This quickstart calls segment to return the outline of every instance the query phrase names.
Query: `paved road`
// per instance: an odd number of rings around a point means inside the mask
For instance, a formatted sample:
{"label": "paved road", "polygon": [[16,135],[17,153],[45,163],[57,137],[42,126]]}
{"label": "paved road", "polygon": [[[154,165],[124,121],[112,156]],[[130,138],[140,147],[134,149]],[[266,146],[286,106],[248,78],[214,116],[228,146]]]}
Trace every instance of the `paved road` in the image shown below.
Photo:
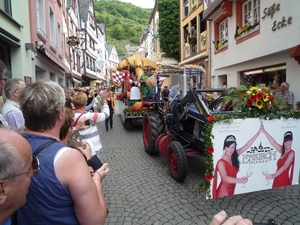
{"label": "paved road", "polygon": [[208,224],[214,214],[223,209],[231,215],[239,214],[250,219],[256,223],[266,223],[269,218],[274,218],[277,224],[287,225],[294,224],[300,225],[300,216],[299,212],[300,206],[299,185],[272,190],[262,191],[211,200],[206,200],[204,194],[194,192],[200,180],[204,178],[204,158],[198,157],[189,159],[189,173],[187,179],[182,183],[178,183],[171,178],[168,171],[167,162],[166,158],[158,156],[155,157],[147,155],[144,150],[141,130],[141,126],[136,126],[133,130],[128,131],[123,127],[117,107],[114,117],[114,125],[113,129],[106,133],[104,123],[101,126],[101,138],[103,143],[104,151],[101,156],[102,161],[109,163],[110,172],[103,182],[103,189],[109,212],[106,225],[119,225],[144,224],[159,225],[163,224],[170,225],[181,225]]}

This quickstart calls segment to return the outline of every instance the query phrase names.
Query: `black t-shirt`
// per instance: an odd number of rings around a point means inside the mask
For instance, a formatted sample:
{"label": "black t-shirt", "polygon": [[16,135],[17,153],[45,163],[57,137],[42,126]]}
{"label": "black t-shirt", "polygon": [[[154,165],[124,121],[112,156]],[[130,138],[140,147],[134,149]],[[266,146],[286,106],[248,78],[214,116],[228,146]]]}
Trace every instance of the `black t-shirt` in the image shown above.
{"label": "black t-shirt", "polygon": [[168,101],[169,90],[163,90],[162,95],[163,96],[163,100]]}
{"label": "black t-shirt", "polygon": [[89,97],[88,96],[87,104],[88,106],[91,102],[92,104],[93,96]]}

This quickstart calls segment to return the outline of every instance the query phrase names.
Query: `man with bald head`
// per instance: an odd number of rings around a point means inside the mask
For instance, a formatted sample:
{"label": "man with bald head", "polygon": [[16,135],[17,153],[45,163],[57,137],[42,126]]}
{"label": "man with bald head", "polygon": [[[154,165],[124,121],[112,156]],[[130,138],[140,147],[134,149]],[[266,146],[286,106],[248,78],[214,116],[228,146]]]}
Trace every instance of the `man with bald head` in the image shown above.
{"label": "man with bald head", "polygon": [[27,141],[17,132],[7,128],[0,127],[0,138],[1,136],[0,145],[0,224],[10,224],[10,220],[9,217],[19,208],[24,205],[26,201],[26,197],[30,183],[31,178],[37,175],[38,169],[38,162],[36,158],[32,156],[31,147]]}

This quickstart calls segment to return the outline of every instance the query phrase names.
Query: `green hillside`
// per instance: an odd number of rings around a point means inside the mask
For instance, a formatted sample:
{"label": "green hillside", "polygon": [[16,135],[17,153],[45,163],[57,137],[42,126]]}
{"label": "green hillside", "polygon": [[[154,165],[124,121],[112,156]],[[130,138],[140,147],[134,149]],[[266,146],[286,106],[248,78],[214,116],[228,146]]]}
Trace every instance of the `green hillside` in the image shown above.
{"label": "green hillside", "polygon": [[113,45],[116,47],[119,56],[125,56],[125,46],[127,45],[136,46],[140,44],[139,40],[145,28],[149,22],[150,14],[152,13],[152,9],[144,9],[136,6],[129,3],[122,2],[118,0],[103,0],[97,1],[95,0],[94,4],[95,8],[96,19],[97,23],[103,23],[106,25],[107,39],[107,44]]}

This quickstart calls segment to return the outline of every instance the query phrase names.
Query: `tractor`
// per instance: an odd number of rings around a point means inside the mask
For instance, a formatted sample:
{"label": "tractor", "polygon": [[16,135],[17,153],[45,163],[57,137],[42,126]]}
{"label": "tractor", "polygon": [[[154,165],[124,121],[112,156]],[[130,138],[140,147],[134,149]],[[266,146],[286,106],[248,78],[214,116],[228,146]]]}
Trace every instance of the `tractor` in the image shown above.
{"label": "tractor", "polygon": [[[225,89],[193,89],[191,82],[193,76],[201,76],[202,70],[191,69],[184,72],[181,70],[170,70],[157,74],[157,92],[151,101],[142,101],[143,107],[148,109],[144,113],[142,121],[142,128],[144,147],[147,154],[151,155],[155,155],[159,154],[167,157],[169,170],[172,178],[179,182],[184,181],[188,173],[188,162],[187,157],[198,156],[204,156],[205,149],[204,145],[203,136],[204,126],[207,121],[207,117],[215,113],[232,113],[234,112],[224,111],[224,107],[220,106],[221,101],[220,98],[209,101],[205,98],[204,92],[214,92],[223,93]],[[161,100],[161,95],[159,85],[159,77],[171,76],[175,74],[186,75],[187,82],[182,81],[183,85],[187,84],[188,89],[180,101],[176,103],[172,110],[168,107],[170,106]]]}

